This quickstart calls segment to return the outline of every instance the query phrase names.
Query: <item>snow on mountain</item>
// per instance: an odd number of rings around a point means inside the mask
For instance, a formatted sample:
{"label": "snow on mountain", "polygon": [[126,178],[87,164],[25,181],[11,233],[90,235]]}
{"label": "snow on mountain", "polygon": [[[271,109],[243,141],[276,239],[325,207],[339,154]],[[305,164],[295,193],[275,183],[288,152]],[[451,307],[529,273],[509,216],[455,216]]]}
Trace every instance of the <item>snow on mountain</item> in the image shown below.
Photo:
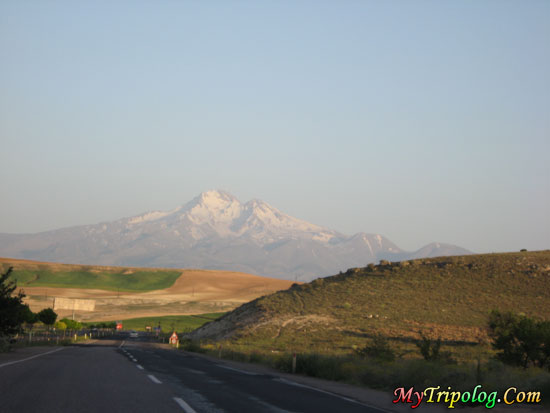
{"label": "snow on mountain", "polygon": [[157,220],[165,216],[170,214],[170,212],[156,211],[151,211],[153,212],[148,212],[144,214],[128,219],[128,224],[136,224],[147,221],[152,221]]}
{"label": "snow on mountain", "polygon": [[360,233],[350,236],[292,217],[258,199],[242,203],[230,193],[213,190],[201,194],[186,204],[170,211],[155,211],[111,222],[62,229],[35,234],[0,234],[0,256],[82,264],[178,267],[235,270],[288,279],[309,280],[316,277],[330,275],[351,267],[363,266],[381,259],[407,259],[411,257],[462,254],[469,251],[446,244],[431,244],[413,253],[405,252],[380,234]]}

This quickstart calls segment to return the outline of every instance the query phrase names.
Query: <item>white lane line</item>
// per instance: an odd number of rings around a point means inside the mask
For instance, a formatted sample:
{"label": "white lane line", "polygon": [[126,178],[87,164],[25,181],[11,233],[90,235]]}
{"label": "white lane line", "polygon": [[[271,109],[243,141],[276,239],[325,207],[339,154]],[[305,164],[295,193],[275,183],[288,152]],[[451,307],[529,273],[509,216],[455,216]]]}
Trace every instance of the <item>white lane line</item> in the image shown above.
{"label": "white lane line", "polygon": [[142,366],[138,364],[136,367],[141,370],[144,370],[143,366]]}
{"label": "white lane line", "polygon": [[356,400],[327,391],[310,386],[295,382],[280,377],[278,378],[273,378],[274,381],[278,381],[293,386],[305,388],[329,395],[363,406],[376,410],[383,412],[391,412],[388,410],[374,406],[363,403]]}
{"label": "white lane line", "polygon": [[174,397],[175,402],[187,413],[195,413],[197,412],[182,399],[177,397]]}
{"label": "white lane line", "polygon": [[218,364],[217,366],[222,368],[238,372],[244,374],[254,376],[260,375],[259,374],[246,371],[230,367],[226,366],[225,366]]}
{"label": "white lane line", "polygon": [[152,375],[148,375],[148,376],[150,379],[152,381],[157,384],[162,384],[162,382],[156,378],[156,377]]}
{"label": "white lane line", "polygon": [[62,347],[54,350],[43,353],[38,354],[24,359],[8,362],[1,364],[0,363],[0,368],[10,365],[22,362],[29,360],[45,355],[50,354],[55,352],[60,351],[64,349],[64,347]]}
{"label": "white lane line", "polygon": [[133,362],[137,362],[137,359],[133,358],[132,359]]}

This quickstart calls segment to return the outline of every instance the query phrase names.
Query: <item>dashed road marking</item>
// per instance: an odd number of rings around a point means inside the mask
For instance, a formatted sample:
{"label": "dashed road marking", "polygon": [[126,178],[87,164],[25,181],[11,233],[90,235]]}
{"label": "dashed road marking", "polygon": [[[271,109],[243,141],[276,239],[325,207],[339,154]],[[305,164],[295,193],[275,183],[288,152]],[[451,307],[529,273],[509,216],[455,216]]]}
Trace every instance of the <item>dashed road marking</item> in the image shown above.
{"label": "dashed road marking", "polygon": [[138,364],[136,367],[141,370],[144,370],[143,366],[142,366]]}
{"label": "dashed road marking", "polygon": [[153,375],[148,375],[149,379],[155,383],[157,384],[161,384],[163,383],[159,380]]}
{"label": "dashed road marking", "polygon": [[10,365],[22,362],[29,360],[45,355],[50,354],[55,352],[60,351],[64,349],[65,348],[61,347],[54,350],[43,353],[38,354],[24,359],[8,362],[1,364],[0,363],[0,368]]}
{"label": "dashed road marking", "polygon": [[174,397],[175,402],[187,413],[195,413],[197,412],[182,399],[177,397]]}

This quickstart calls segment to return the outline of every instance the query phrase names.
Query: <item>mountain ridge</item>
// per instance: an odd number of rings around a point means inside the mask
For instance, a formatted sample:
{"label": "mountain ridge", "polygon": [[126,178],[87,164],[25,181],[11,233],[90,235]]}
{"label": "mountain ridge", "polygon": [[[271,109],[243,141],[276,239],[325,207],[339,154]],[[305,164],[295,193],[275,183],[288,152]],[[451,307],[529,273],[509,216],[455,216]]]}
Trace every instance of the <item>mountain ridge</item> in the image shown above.
{"label": "mountain ridge", "polygon": [[347,268],[361,266],[383,259],[402,259],[465,254],[471,252],[451,244],[431,243],[414,252],[406,252],[380,234],[357,233],[350,236],[288,215],[258,198],[243,203],[227,191],[211,190],[202,193],[185,204],[168,211],[152,211],[108,222],[64,228],[32,234],[0,234],[0,255],[19,258],[83,264],[177,267],[235,270],[280,278],[305,281],[321,276],[326,276]]}

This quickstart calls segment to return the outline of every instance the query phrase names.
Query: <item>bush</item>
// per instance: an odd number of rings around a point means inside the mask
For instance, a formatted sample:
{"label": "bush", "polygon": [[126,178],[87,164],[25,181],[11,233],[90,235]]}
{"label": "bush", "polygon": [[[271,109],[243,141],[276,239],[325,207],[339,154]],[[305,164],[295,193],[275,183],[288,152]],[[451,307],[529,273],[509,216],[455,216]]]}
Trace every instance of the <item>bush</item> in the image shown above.
{"label": "bush", "polygon": [[441,337],[434,341],[432,339],[428,338],[421,333],[421,340],[415,343],[419,349],[421,354],[426,361],[440,361],[448,363],[455,363],[451,356],[450,352],[441,352]]}
{"label": "bush", "polygon": [[493,347],[498,351],[497,358],[503,362],[512,365],[520,366],[524,368],[531,366],[550,369],[550,322],[534,320],[528,317],[507,312],[502,313],[498,311],[494,311],[490,313],[489,322],[489,327]]}
{"label": "bush", "polygon": [[67,329],[74,330],[81,330],[83,326],[82,323],[70,319],[64,318],[60,320],[60,321],[66,324],[67,328]]}
{"label": "bush", "polygon": [[326,356],[313,353],[314,354],[298,354],[296,360],[296,372],[310,376],[324,378],[330,380],[342,380],[346,378],[342,369],[342,358],[334,356]]}
{"label": "bush", "polygon": [[197,342],[189,339],[184,339],[180,341],[180,349],[187,351],[199,353],[204,353],[207,351],[201,347],[200,343]]}
{"label": "bush", "polygon": [[356,353],[362,357],[369,357],[384,361],[394,361],[396,357],[395,351],[391,347],[387,339],[381,335],[377,335],[372,339],[371,343],[366,346],[362,349],[357,350]]}

